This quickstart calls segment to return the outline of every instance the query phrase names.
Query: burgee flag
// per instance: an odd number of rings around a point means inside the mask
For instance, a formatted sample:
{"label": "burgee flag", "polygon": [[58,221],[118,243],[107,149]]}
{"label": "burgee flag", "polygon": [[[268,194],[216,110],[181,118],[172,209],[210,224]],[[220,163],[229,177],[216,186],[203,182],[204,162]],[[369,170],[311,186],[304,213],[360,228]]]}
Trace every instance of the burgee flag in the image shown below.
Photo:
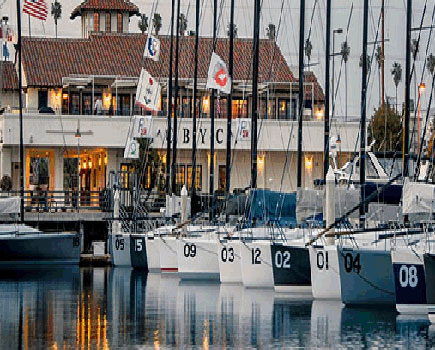
{"label": "burgee flag", "polygon": [[144,108],[152,110],[158,110],[159,102],[161,91],[161,86],[146,70],[142,68],[141,73],[138,84],[136,95],[136,104]]}
{"label": "burgee flag", "polygon": [[28,14],[29,15],[42,20],[45,21],[47,17],[48,11],[47,5],[46,4],[44,0],[25,0],[24,6],[23,8],[23,12]]}
{"label": "burgee flag", "polygon": [[160,52],[160,40],[157,38],[151,35],[149,35],[146,41],[145,49],[144,53],[144,57],[154,59],[152,60],[157,61],[159,60]]}
{"label": "burgee flag", "polygon": [[133,139],[128,139],[124,152],[124,158],[127,159],[138,159],[139,157],[139,142]]}
{"label": "burgee flag", "polygon": [[216,89],[224,93],[229,94],[231,90],[231,77],[230,77],[225,63],[217,54],[213,52],[210,63],[208,74],[208,78],[206,88],[209,89]]}

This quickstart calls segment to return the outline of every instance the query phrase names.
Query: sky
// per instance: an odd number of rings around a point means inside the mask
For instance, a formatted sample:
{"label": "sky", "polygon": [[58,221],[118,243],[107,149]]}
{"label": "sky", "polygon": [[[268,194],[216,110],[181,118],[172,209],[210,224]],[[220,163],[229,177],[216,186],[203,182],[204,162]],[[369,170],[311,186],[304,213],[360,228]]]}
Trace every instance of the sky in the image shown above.
{"label": "sky", "polygon": [[[335,116],[343,116],[347,113],[349,118],[359,117],[361,109],[361,70],[359,63],[362,47],[362,0],[333,0],[332,29],[343,28],[343,34],[335,34],[335,52],[339,51],[343,41],[347,38],[351,51],[347,65],[342,64],[340,56],[335,58],[335,85],[337,92]],[[300,1],[296,0],[263,0],[260,29],[260,36],[265,37],[267,24],[272,23],[277,26],[277,42],[293,72],[297,75]],[[395,61],[402,65],[403,74],[398,89],[398,103],[402,105],[404,93],[406,0],[385,0],[386,9],[385,30],[386,44],[385,71],[386,95],[395,98],[395,89],[390,69]],[[310,36],[313,47],[311,62],[314,65],[310,68],[317,76],[320,83],[324,88],[325,74],[325,0],[306,0],[306,24],[305,29],[306,37]],[[416,88],[422,80],[429,88],[431,81],[427,69],[423,72],[423,65],[428,53],[435,53],[434,40],[435,30],[428,46],[429,30],[421,32],[420,50],[416,62],[416,75],[413,81],[411,99],[416,95]],[[74,7],[80,4],[80,0],[59,0],[62,6],[62,17],[58,23],[58,37],[81,37],[80,17],[70,21],[70,15]],[[235,0],[235,20],[238,30],[238,37],[252,37],[254,9],[252,0]],[[130,0],[139,7],[140,11],[151,18],[153,10],[161,14],[163,23],[162,34],[169,34],[171,0]],[[368,87],[367,115],[371,116],[379,104],[379,70],[375,60],[372,66]],[[435,7],[435,0],[413,0],[413,27],[418,27],[422,19],[423,7],[427,3],[426,14],[423,21],[424,26],[431,26],[433,11]],[[381,0],[370,0],[368,42],[375,41],[377,32],[380,40],[380,16]],[[46,22],[31,18],[32,36],[55,37],[54,19],[50,15]],[[201,0],[202,11],[201,15],[200,34],[206,36],[212,36],[212,0]],[[229,20],[229,12],[230,0],[218,0],[219,13],[218,36],[226,36],[226,31]],[[0,16],[8,15],[13,29],[16,30],[16,0],[0,0]],[[195,0],[181,0],[181,12],[187,14],[188,30],[194,30]],[[24,15],[22,19],[23,36],[29,34],[28,15]],[[130,24],[130,32],[138,32],[138,17],[132,17]],[[426,90],[421,99],[422,111],[427,106],[430,88]],[[369,45],[368,54],[373,55],[375,45]],[[419,32],[414,30],[413,37],[417,37]],[[50,8],[52,1],[46,1]]]}

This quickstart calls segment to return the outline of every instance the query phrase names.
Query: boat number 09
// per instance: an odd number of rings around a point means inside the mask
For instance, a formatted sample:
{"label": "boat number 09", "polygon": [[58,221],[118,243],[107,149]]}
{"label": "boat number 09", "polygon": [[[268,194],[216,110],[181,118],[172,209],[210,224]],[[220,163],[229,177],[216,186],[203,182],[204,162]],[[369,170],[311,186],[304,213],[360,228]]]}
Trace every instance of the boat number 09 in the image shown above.
{"label": "boat number 09", "polygon": [[410,266],[402,265],[399,271],[399,281],[402,288],[405,288],[409,286],[414,289],[418,284],[417,268],[414,265]]}
{"label": "boat number 09", "polygon": [[352,273],[350,272],[354,271],[358,274],[360,273],[361,267],[360,258],[360,254],[356,254],[355,259],[351,253],[347,253],[344,257],[345,261],[345,269],[347,273]]}
{"label": "boat number 09", "polygon": [[221,252],[221,258],[222,262],[234,262],[234,249],[231,247],[227,249],[228,248],[224,247]]}
{"label": "boat number 09", "polygon": [[278,268],[283,268],[288,269],[291,267],[290,263],[290,259],[291,255],[289,251],[283,251],[285,252],[280,251],[276,251],[275,256],[275,266]]}
{"label": "boat number 09", "polygon": [[137,252],[141,252],[143,248],[142,244],[142,240],[141,239],[137,239],[136,241],[135,239],[135,251]]}
{"label": "boat number 09", "polygon": [[258,248],[252,248],[251,251],[252,264],[254,265],[261,264],[260,255],[261,257],[261,250]]}
{"label": "boat number 09", "polygon": [[328,270],[329,266],[328,259],[328,252],[319,251],[317,254],[317,266],[319,270],[324,270],[322,269]]}
{"label": "boat number 09", "polygon": [[117,250],[124,250],[124,239],[116,239],[115,244],[116,251]]}
{"label": "boat number 09", "polygon": [[196,245],[194,244],[185,244],[184,247],[184,255],[186,258],[189,257],[195,257],[196,255]]}

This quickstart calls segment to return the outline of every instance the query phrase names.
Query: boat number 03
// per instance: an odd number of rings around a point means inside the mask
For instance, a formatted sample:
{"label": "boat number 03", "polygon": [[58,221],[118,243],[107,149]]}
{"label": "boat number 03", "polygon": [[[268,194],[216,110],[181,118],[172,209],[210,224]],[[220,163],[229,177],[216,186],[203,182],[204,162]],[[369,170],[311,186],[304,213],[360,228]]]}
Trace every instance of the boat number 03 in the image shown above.
{"label": "boat number 03", "polygon": [[275,260],[274,260],[276,268],[283,268],[288,269],[291,267],[290,263],[290,259],[291,255],[289,251],[285,251],[283,252],[278,250],[275,254]]}
{"label": "boat number 03", "polygon": [[234,250],[232,247],[228,248],[224,247],[221,251],[221,258],[222,262],[234,262]]}
{"label": "boat number 03", "polygon": [[260,255],[261,257],[261,250],[258,248],[252,248],[251,251],[252,264],[255,265],[261,264]]}
{"label": "boat number 03", "polygon": [[187,244],[187,242],[184,246],[184,255],[186,258],[189,257],[195,257],[196,255],[196,245],[194,244]]}
{"label": "boat number 03", "polygon": [[344,257],[345,261],[343,262],[345,262],[344,267],[345,265],[345,270],[347,273],[351,273],[353,271],[359,274],[361,269],[360,256],[360,254],[357,254],[354,258],[353,255],[351,253],[347,253]]}
{"label": "boat number 03", "polygon": [[417,268],[413,265],[409,266],[405,265],[400,266],[399,275],[399,281],[402,288],[410,287],[413,288],[417,287],[418,283],[418,281]]}
{"label": "boat number 03", "polygon": [[142,241],[142,239],[139,239],[135,240],[135,251],[137,252],[141,252],[143,248]]}
{"label": "boat number 03", "polygon": [[328,257],[328,252],[319,251],[317,254],[317,266],[319,270],[324,270],[322,269],[328,270],[329,266]]}
{"label": "boat number 03", "polygon": [[116,239],[115,244],[116,251],[117,250],[124,250],[124,239]]}

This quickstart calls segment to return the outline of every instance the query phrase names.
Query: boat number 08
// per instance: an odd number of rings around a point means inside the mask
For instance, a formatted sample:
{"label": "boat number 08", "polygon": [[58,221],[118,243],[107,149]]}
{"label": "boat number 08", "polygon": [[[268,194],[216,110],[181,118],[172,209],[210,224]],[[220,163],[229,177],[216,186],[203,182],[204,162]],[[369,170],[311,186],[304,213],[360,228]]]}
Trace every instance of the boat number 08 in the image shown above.
{"label": "boat number 08", "polygon": [[195,257],[196,255],[196,245],[194,244],[190,244],[190,245],[186,243],[184,246],[184,255],[186,258],[189,257]]}
{"label": "boat number 08", "polygon": [[285,251],[283,252],[278,250],[275,254],[275,266],[278,268],[283,268],[288,269],[291,267],[290,263],[290,259],[291,255],[289,251]]}
{"label": "boat number 08", "polygon": [[351,273],[353,271],[359,274],[361,269],[360,256],[360,254],[356,254],[355,259],[351,253],[347,253],[344,257],[345,261],[345,269],[347,273]]}
{"label": "boat number 08", "polygon": [[234,250],[232,247],[228,248],[224,247],[221,252],[221,258],[222,262],[234,262]]}
{"label": "boat number 08", "polygon": [[124,239],[116,239],[115,244],[116,251],[117,250],[124,250]]}
{"label": "boat number 08", "polygon": [[328,261],[328,252],[319,251],[317,254],[317,266],[319,270],[324,270],[322,269],[328,270],[329,266]]}
{"label": "boat number 08", "polygon": [[413,265],[412,266],[402,265],[399,271],[399,281],[402,288],[405,288],[409,286],[414,289],[418,284],[417,268]]}
{"label": "boat number 08", "polygon": [[252,248],[251,251],[252,264],[254,265],[261,264],[260,255],[261,257],[261,250],[258,248]]}

